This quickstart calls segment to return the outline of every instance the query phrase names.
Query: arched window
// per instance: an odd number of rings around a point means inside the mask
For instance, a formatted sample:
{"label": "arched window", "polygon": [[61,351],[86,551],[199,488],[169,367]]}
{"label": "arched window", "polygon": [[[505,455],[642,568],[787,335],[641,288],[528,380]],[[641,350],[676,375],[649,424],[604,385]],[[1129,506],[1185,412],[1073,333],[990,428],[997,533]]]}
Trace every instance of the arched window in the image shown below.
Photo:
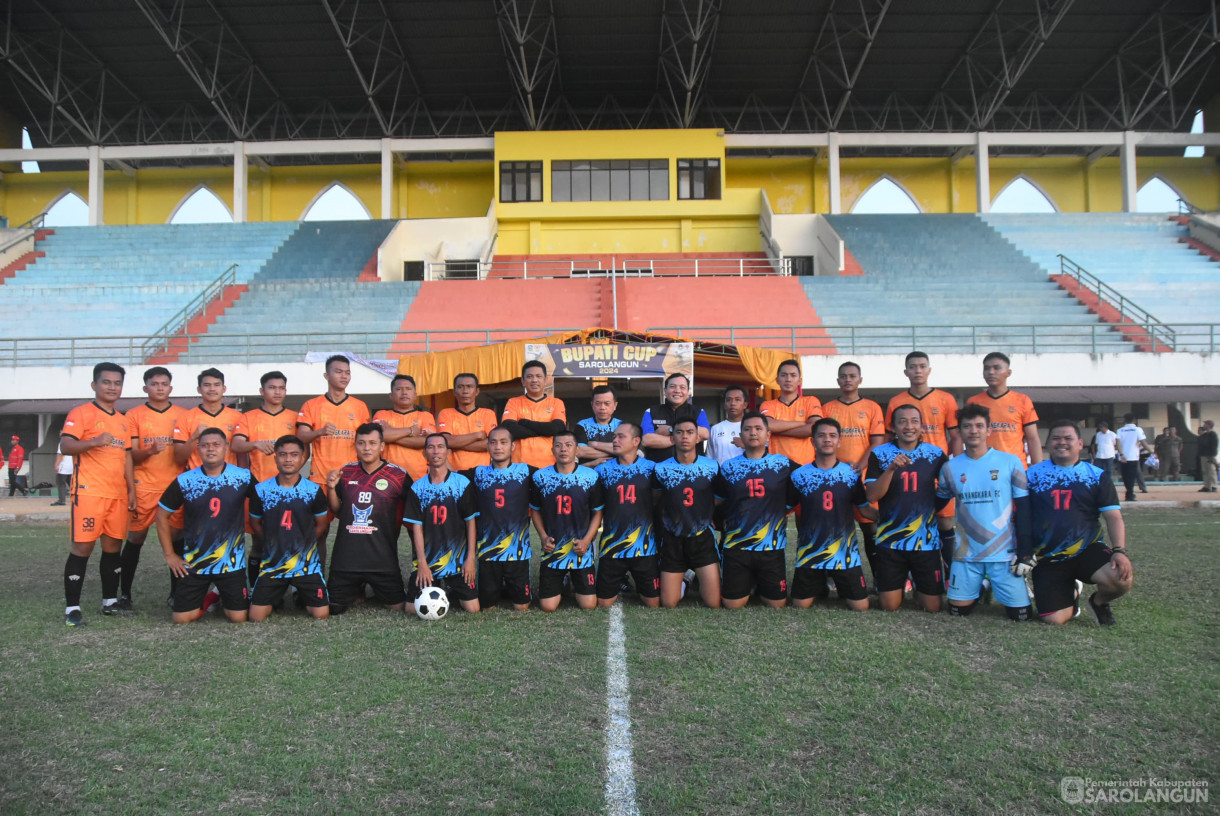
{"label": "arched window", "polygon": [[89,209],[86,201],[74,191],[68,190],[58,197],[45,212],[44,227],[61,227],[84,226],[88,224]]}
{"label": "arched window", "polygon": [[306,208],[300,220],[308,221],[370,220],[372,216],[363,203],[349,188],[339,182],[334,182],[316,196]]}
{"label": "arched window", "polygon": [[923,212],[912,195],[903,187],[888,176],[883,176],[871,185],[856,201],[850,211],[855,214],[917,214]]}
{"label": "arched window", "polygon": [[181,200],[170,217],[169,224],[232,223],[233,219],[231,212],[217,194],[205,185],[200,185]]}
{"label": "arched window", "polygon": [[990,210],[993,213],[1054,213],[1058,211],[1054,203],[1046,193],[1024,176],[1017,176],[1008,183],[993,200]]}
{"label": "arched window", "polygon": [[1178,199],[1185,198],[1164,180],[1158,176],[1154,176],[1145,183],[1137,192],[1137,211],[1149,213],[1177,213],[1179,209]]}

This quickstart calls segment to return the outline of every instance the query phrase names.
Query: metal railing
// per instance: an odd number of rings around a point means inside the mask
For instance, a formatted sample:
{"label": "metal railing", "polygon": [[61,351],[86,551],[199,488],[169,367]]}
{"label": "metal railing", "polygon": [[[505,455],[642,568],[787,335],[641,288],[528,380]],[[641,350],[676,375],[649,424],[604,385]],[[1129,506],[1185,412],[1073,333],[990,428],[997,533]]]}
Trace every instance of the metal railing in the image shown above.
{"label": "metal railing", "polygon": [[1064,255],[1058,254],[1061,274],[1073,278],[1081,290],[1094,294],[1100,301],[1116,310],[1122,322],[1114,325],[1124,325],[1140,329],[1144,334],[1144,340],[1132,340],[1135,342],[1167,346],[1170,351],[1175,348],[1175,331],[1146,310]]}
{"label": "metal railing", "polygon": [[1195,215],[1204,213],[1205,211],[1188,201],[1182,198],[1177,198],[1178,214],[1181,215]]}
{"label": "metal railing", "polygon": [[36,241],[37,231],[42,228],[45,221],[46,213],[40,213],[25,222],[12,228],[12,229],[20,232],[7,242],[0,246],[0,254],[4,253],[16,246],[25,242],[30,241],[32,247]]}
{"label": "metal railing", "polygon": [[157,352],[165,349],[173,338],[182,334],[192,319],[205,311],[209,304],[221,295],[227,286],[236,284],[237,264],[233,264],[199,293],[185,306],[156,331],[141,347],[143,359],[147,359]]}
{"label": "metal railing", "polygon": [[[498,278],[537,278],[675,276],[689,277],[720,276],[791,275],[791,260],[787,258],[760,257],[756,258],[681,258],[663,257],[648,259],[627,258],[611,260],[610,265],[605,265],[601,259],[536,258],[518,261],[506,260],[485,262],[477,261],[477,279]],[[448,262],[427,262],[425,269],[425,281],[445,280]],[[476,264],[472,261],[454,261],[455,267],[461,271],[461,278],[474,278],[466,272]]]}

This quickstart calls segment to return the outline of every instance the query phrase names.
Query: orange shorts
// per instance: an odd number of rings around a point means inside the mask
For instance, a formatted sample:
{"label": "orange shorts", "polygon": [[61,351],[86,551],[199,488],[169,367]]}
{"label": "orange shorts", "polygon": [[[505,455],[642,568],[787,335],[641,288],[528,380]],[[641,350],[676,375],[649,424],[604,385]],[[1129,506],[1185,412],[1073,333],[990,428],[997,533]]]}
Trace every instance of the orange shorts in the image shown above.
{"label": "orange shorts", "polygon": [[[162,494],[155,492],[137,492],[137,508],[130,513],[129,531],[136,531],[146,530],[154,526],[160,498]],[[184,529],[184,516],[181,508],[170,515],[170,523],[173,528],[179,530]]]}
{"label": "orange shorts", "polygon": [[121,541],[126,538],[130,514],[127,500],[104,498],[86,495],[79,495],[73,498],[71,513],[72,541],[76,543],[93,543],[102,535]]}
{"label": "orange shorts", "polygon": [[946,506],[935,514],[937,518],[950,518],[955,516],[955,500],[950,500]]}

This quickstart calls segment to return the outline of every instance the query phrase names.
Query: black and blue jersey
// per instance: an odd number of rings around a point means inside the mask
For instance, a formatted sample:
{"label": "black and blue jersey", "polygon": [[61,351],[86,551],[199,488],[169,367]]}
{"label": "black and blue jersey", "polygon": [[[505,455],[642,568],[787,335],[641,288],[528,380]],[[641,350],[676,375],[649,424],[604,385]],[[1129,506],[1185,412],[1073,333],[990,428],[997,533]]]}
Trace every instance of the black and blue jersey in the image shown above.
{"label": "black and blue jersey", "polygon": [[577,465],[572,473],[562,474],[552,466],[537,470],[532,477],[530,506],[541,514],[546,532],[556,541],[553,552],[543,554],[541,566],[556,569],[584,569],[594,567],[593,547],[588,548],[582,556],[574,551],[574,543],[586,535],[593,513],[603,509],[603,494],[599,479],[594,469]]}
{"label": "black and blue jersey", "polygon": [[311,574],[322,574],[322,566],[317,547],[316,518],[327,515],[329,509],[326,497],[321,488],[312,481],[302,478],[294,486],[282,486],[276,476],[255,485],[255,494],[250,498],[249,512],[251,517],[261,519],[263,524],[264,553],[261,561],[259,577],[273,579],[293,578]]}
{"label": "black and blue jersey", "polygon": [[798,523],[798,540],[795,566],[799,568],[832,569],[839,570],[861,566],[854,509],[868,504],[864,485],[859,475],[848,465],[838,461],[832,468],[822,469],[811,463],[801,467],[792,474],[791,481],[793,495],[790,502],[800,508]]}
{"label": "black and blue jersey", "polygon": [[[443,482],[433,483],[429,475],[422,476],[407,489],[403,521],[409,524],[422,525],[425,559],[434,579],[458,575],[462,568],[468,545],[466,522],[478,517],[478,509],[471,481],[460,473],[450,472]],[[418,562],[413,562],[413,569],[419,570]]]}
{"label": "black and blue jersey", "polygon": [[661,492],[658,502],[660,524],[665,531],[676,537],[693,537],[712,529],[715,504],[715,495],[713,483],[719,472],[719,467],[715,460],[705,456],[697,456],[692,464],[681,464],[673,457],[656,465],[652,479],[653,488]]}
{"label": "black and blue jersey", "polygon": [[778,454],[767,454],[757,459],[744,455],[725,461],[720,467],[714,488],[716,496],[726,503],[722,548],[749,551],[785,550],[787,543],[787,525],[786,516],[793,506],[789,503],[790,475],[797,467],[788,457]]}
{"label": "black and blue jersey", "polygon": [[253,477],[248,469],[226,464],[223,471],[215,476],[208,476],[200,466],[181,474],[168,485],[160,500],[160,506],[171,513],[183,508],[185,521],[183,557],[192,573],[202,575],[213,575],[246,569],[247,557],[245,538],[246,501],[255,495]]}
{"label": "black and blue jersey", "polygon": [[596,469],[603,491],[604,508],[602,532],[599,544],[599,558],[628,558],[657,555],[657,551],[653,528],[653,511],[652,478],[655,464],[646,458],[641,451],[636,461],[628,465],[621,465],[616,458],[605,462]]}
{"label": "black and blue jersey", "polygon": [[1089,463],[1080,462],[1070,467],[1060,467],[1048,459],[1030,467],[1026,474],[1030,499],[1035,553],[1040,560],[1061,561],[1075,557],[1094,543],[1105,544],[1100,517],[1103,512],[1121,508],[1116,489],[1108,472]]}
{"label": "black and blue jersey", "polygon": [[579,420],[573,427],[573,432],[578,444],[585,444],[591,442],[609,443],[613,441],[614,434],[622,421],[614,416],[604,425],[598,423],[595,417]]}
{"label": "black and blue jersey", "polygon": [[873,449],[870,454],[865,483],[876,481],[899,454],[905,454],[912,462],[893,472],[888,490],[880,499],[876,543],[878,547],[904,551],[931,551],[940,549],[940,536],[935,518],[937,478],[948,458],[940,447],[927,443],[920,443],[912,450],[905,450],[892,443],[886,443]]}
{"label": "black and blue jersey", "polygon": [[481,466],[462,472],[472,482],[479,513],[477,521],[477,555],[480,561],[529,561],[532,555],[529,527],[530,523],[529,502],[531,479],[534,468],[524,463],[511,463],[501,469],[491,465]]}

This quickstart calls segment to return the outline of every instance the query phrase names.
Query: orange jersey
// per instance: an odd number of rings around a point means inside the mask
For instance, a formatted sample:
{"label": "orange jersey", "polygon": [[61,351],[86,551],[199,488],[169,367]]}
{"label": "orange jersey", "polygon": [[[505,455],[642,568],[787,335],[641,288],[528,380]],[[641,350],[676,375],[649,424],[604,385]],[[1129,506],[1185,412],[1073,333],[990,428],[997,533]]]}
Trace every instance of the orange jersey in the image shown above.
{"label": "orange jersey", "polygon": [[[468,414],[456,408],[446,408],[439,411],[437,428],[441,432],[457,436],[478,432],[488,433],[499,424],[494,411],[486,408],[477,408]],[[483,465],[490,465],[490,458],[487,452],[452,450],[450,454],[450,469],[455,470],[464,470]]]}
{"label": "orange jersey", "polygon": [[83,441],[91,440],[109,432],[113,438],[110,444],[91,449],[74,457],[72,488],[73,497],[88,496],[94,498],[128,500],[128,488],[126,474],[126,463],[131,444],[130,426],[124,414],[118,411],[108,412],[93,401],[73,408],[65,420],[61,436]]}
{"label": "orange jersey", "polygon": [[[259,407],[243,413],[244,436],[252,442],[273,441],[285,435],[295,434],[297,416],[296,412],[282,407],[278,413],[272,414]],[[268,455],[254,448],[248,454],[251,472],[258,483],[278,475],[278,469],[275,463],[274,454]]]}
{"label": "orange jersey", "polygon": [[171,404],[162,411],[158,411],[146,403],[133,408],[126,413],[134,450],[152,448],[157,441],[164,441],[166,448],[135,465],[134,472],[137,492],[144,493],[153,492],[159,496],[184,469],[174,461],[174,430],[179,419],[186,411],[183,407]]}
{"label": "orange jersey", "polygon": [[338,430],[335,435],[319,436],[312,444],[312,458],[310,479],[320,485],[325,485],[327,473],[356,461],[355,442],[355,431],[361,425],[370,421],[369,409],[363,401],[347,395],[338,403],[333,402],[325,394],[311,399],[304,404],[297,418],[297,423],[306,425],[312,430],[319,430],[331,422]]}
{"label": "orange jersey", "polygon": [[[224,432],[231,446],[235,435],[245,435],[243,413],[229,407],[224,407],[215,415],[210,414],[201,405],[185,411],[181,414],[174,430],[175,444],[190,444],[189,440],[199,425],[218,428]],[[201,466],[202,461],[196,447],[190,454],[186,467],[187,471]],[[237,455],[230,449],[226,456],[226,463],[237,465]]]}
{"label": "orange jersey", "polygon": [[[546,396],[537,401],[532,400],[526,394],[508,399],[502,417],[503,421],[516,420],[527,420],[539,422],[550,422],[557,419],[566,423],[566,407],[562,401],[554,397]],[[522,462],[538,468],[544,468],[556,463],[553,454],[553,439],[549,436],[520,439],[516,441],[513,457],[514,462]]]}
{"label": "orange jersey", "polygon": [[957,428],[956,412],[958,408],[955,398],[940,389],[932,389],[922,398],[914,397],[909,391],[904,391],[890,400],[886,411],[885,422],[887,429],[893,429],[893,415],[896,408],[902,405],[913,405],[919,408],[922,419],[922,441],[940,447],[947,455],[949,451],[948,432]]}
{"label": "orange jersey", "polygon": [[878,403],[869,399],[859,398],[850,403],[845,403],[839,398],[828,400],[823,406],[823,416],[834,419],[841,424],[839,460],[853,465],[865,456],[872,446],[871,436],[885,436],[885,426],[884,415]]}
{"label": "orange jersey", "polygon": [[1025,439],[1024,432],[1026,427],[1037,422],[1039,418],[1031,399],[1026,395],[1009,389],[1001,397],[993,398],[986,391],[970,397],[966,403],[985,406],[989,410],[990,418],[988,444],[995,449],[1013,454],[1024,464],[1026,460]]}
{"label": "orange jersey", "polygon": [[[425,433],[433,433],[437,431],[437,424],[433,415],[429,412],[416,408],[403,413],[395,409],[384,409],[375,413],[373,419],[382,423],[384,427],[397,428],[418,428]],[[391,443],[385,445],[384,459],[406,470],[413,483],[427,473],[428,467],[422,449],[414,449]]]}
{"label": "orange jersey", "polygon": [[[821,402],[815,396],[799,396],[790,404],[785,404],[781,399],[765,400],[760,409],[761,413],[775,420],[807,422],[811,418],[821,416],[823,412]],[[773,433],[770,442],[770,453],[784,455],[801,465],[812,463],[814,457],[814,450],[811,437],[799,438],[778,435]]]}

